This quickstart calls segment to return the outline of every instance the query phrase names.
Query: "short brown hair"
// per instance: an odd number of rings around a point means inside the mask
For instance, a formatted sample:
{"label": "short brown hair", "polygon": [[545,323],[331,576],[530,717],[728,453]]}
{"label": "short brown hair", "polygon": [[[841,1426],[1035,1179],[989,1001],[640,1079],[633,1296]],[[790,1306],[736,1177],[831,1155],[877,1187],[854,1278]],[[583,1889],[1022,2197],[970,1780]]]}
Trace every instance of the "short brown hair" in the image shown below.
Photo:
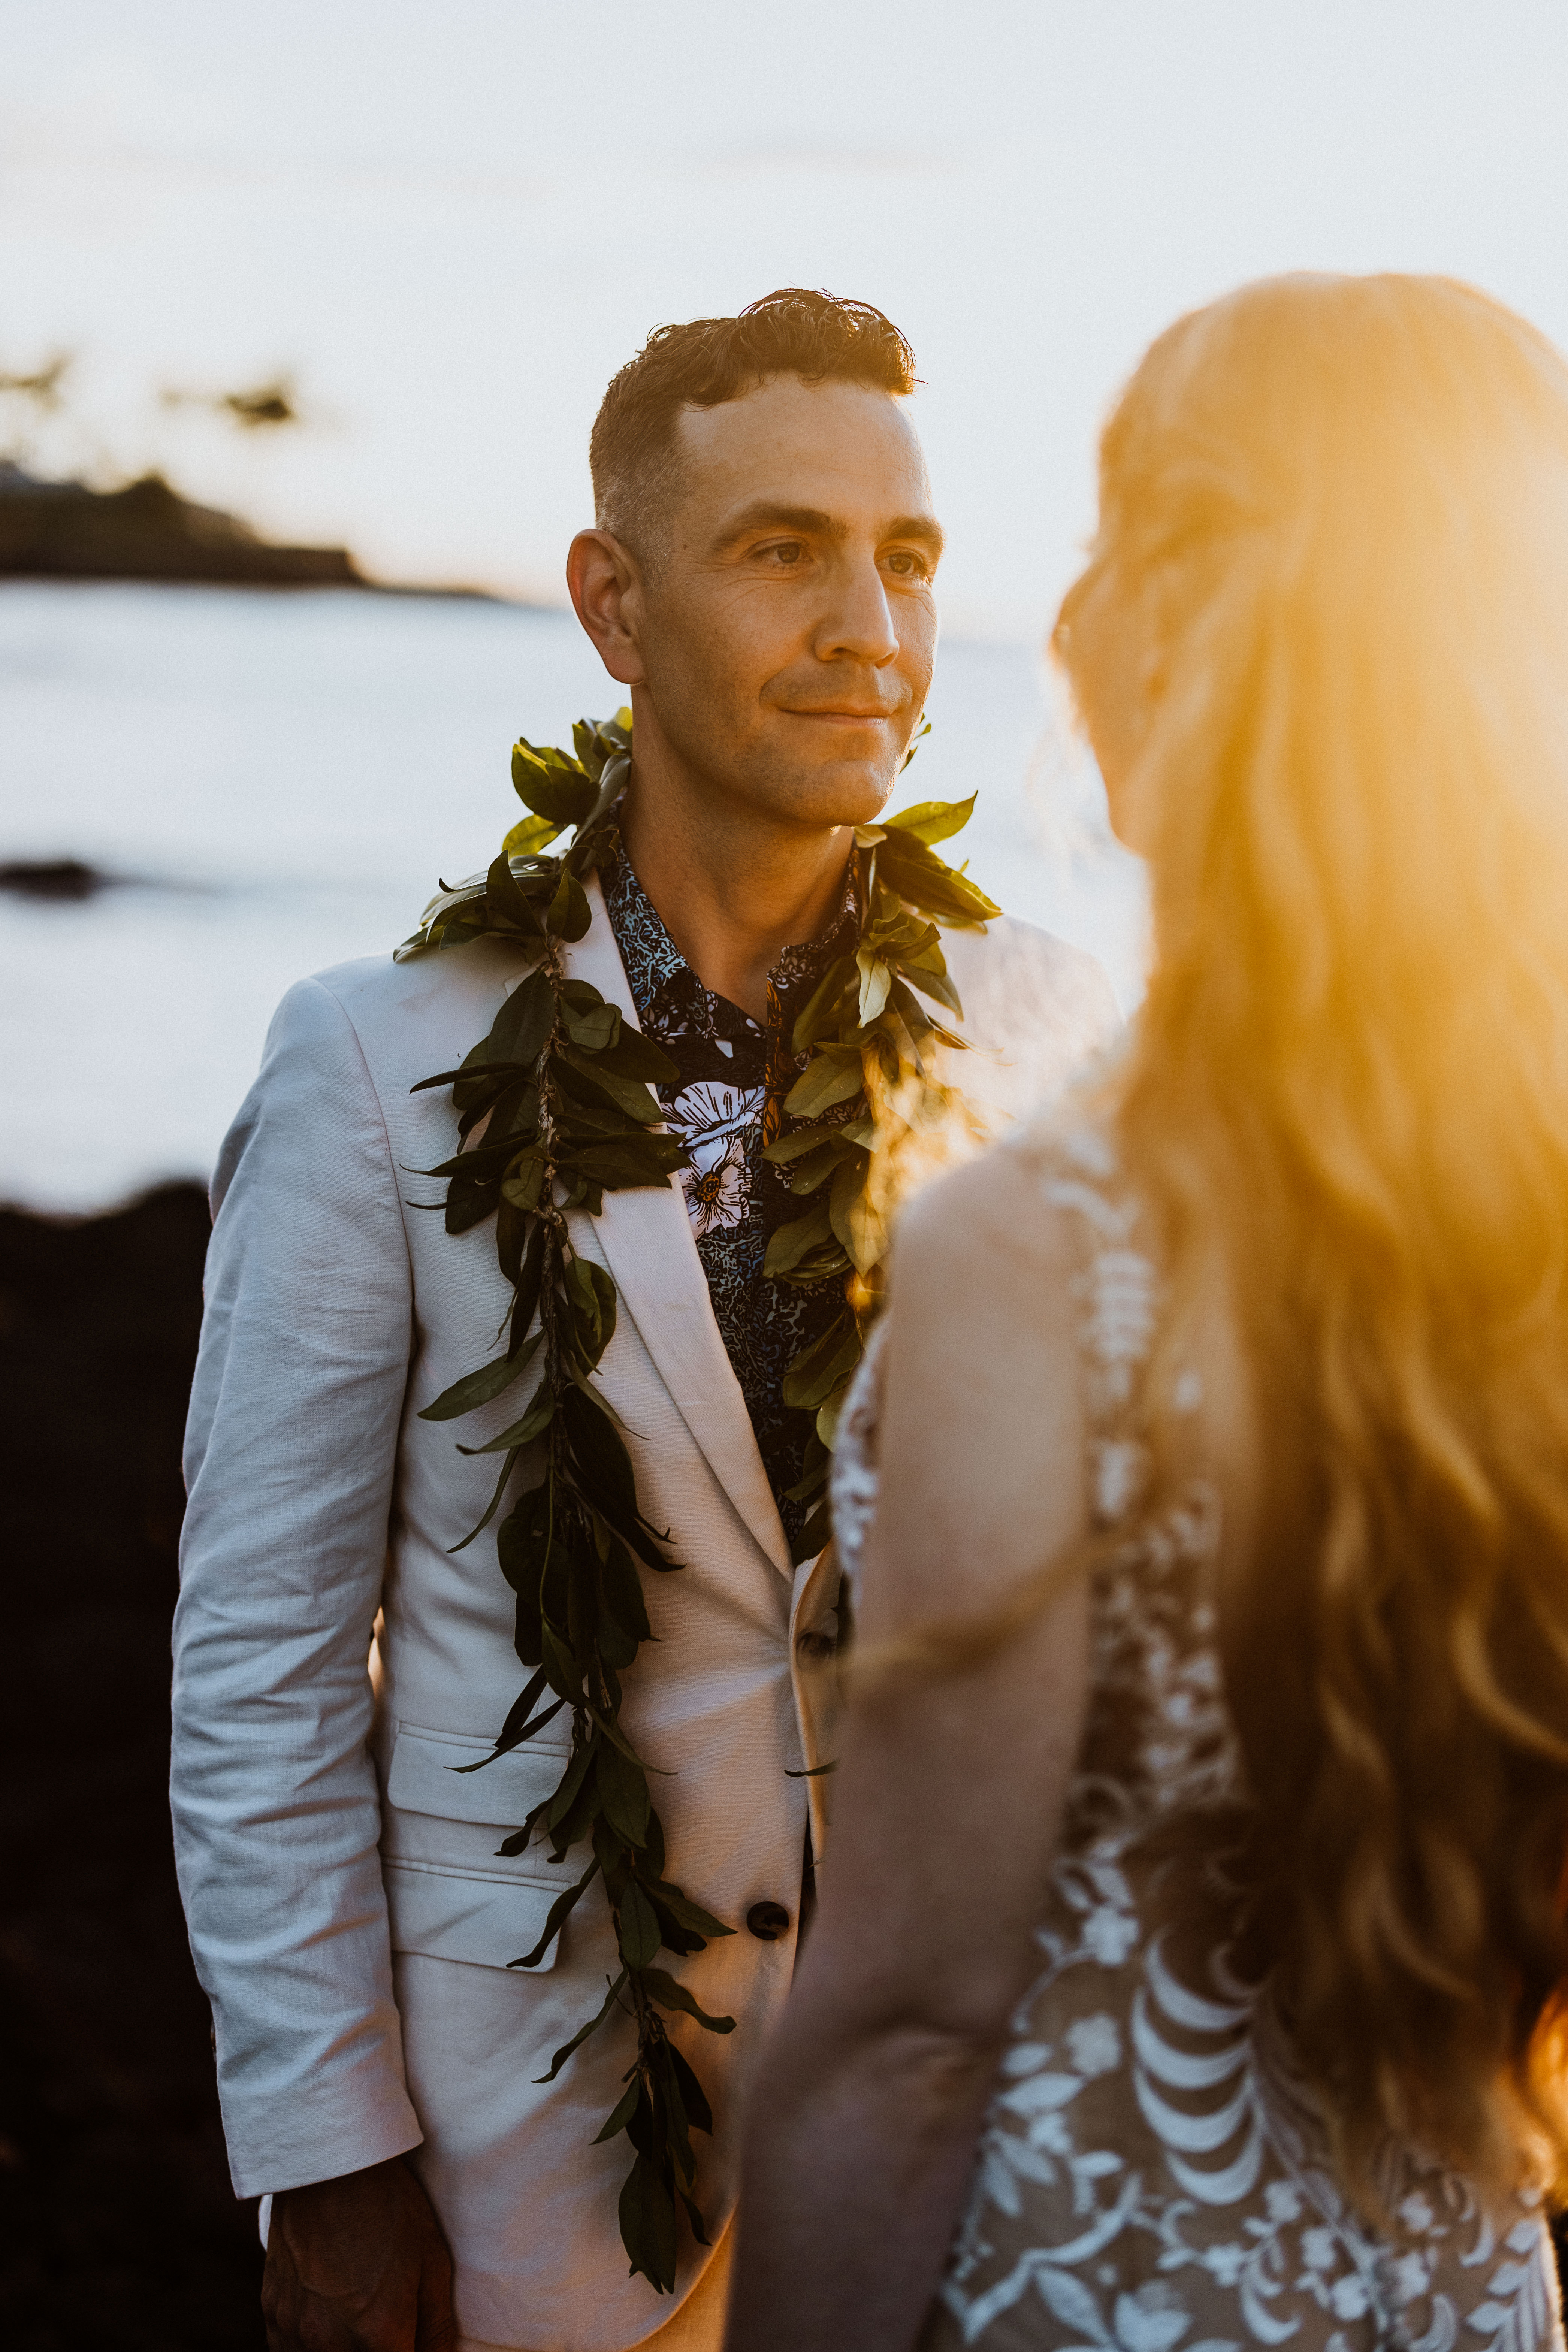
{"label": "short brown hair", "polygon": [[658,560],[681,474],[676,435],[679,413],[688,405],[707,408],[739,398],[774,374],[794,373],[811,385],[832,380],[861,383],[905,397],[915,389],[914,355],[905,337],[880,310],[867,303],[799,288],[785,288],[748,305],[739,315],[656,327],[642,351],[616,374],[605,392],[590,438],[590,463],[597,523],[624,541],[646,563]]}

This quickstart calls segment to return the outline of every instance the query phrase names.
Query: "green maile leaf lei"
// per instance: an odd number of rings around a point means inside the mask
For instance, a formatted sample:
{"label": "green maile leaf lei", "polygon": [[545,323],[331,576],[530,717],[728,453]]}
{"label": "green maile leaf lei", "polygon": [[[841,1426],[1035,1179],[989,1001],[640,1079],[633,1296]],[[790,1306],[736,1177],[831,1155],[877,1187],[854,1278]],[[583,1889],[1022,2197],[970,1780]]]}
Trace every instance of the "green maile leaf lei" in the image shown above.
{"label": "green maile leaf lei", "polygon": [[[520,740],[512,752],[512,782],[527,811],[487,873],[437,895],[397,960],[499,937],[533,967],[460,1065],[414,1089],[451,1087],[459,1150],[427,1174],[447,1180],[446,1230],[459,1234],[494,1217],[499,1265],[513,1294],[503,1349],[423,1409],[426,1421],[457,1420],[538,1371],[521,1414],[474,1455],[501,1457],[491,1500],[459,1550],[494,1520],[525,1451],[537,1473],[497,1528],[499,1564],[516,1598],[515,1650],[530,1676],[478,1771],[571,1710],[571,1752],[560,1783],[498,1850],[514,1857],[540,1838],[556,1864],[587,1845],[587,1866],[556,1895],[537,1944],[510,1966],[536,1967],[596,1877],[611,1907],[621,1967],[600,2009],[554,2056],[544,2082],[617,2012],[635,2023],[636,2055],[597,2141],[627,2136],[634,2157],[618,2204],[629,2264],[662,2294],[676,2284],[678,2202],[705,2245],[690,2132],[712,2130],[709,2100],[664,2023],[670,2011],[727,2034],[735,2021],[708,2016],[657,1956],[684,1957],[732,1932],[665,1876],[664,1838],[644,1762],[621,1730],[622,1679],[650,1634],[639,1574],[679,1570],[638,1505],[633,1467],[614,1412],[593,1378],[616,1326],[617,1293],[606,1268],[574,1252],[566,1213],[601,1213],[605,1191],[665,1185],[689,1160],[651,1089],[679,1075],[669,1058],[587,982],[567,976],[563,948],[585,935],[592,915],[584,887],[606,845],[606,822],[630,775],[631,711],[576,724],[572,754]],[[796,1553],[808,1559],[827,1540],[826,1487],[835,1426],[878,1304],[891,1208],[923,1144],[963,1107],[937,1073],[931,1048],[963,1044],[921,1000],[963,1016],[939,944],[942,927],[980,927],[1000,909],[932,848],[967,823],[974,801],[925,803],[855,834],[862,862],[858,943],[826,970],[795,1023],[790,1045],[806,1066],[783,1105],[789,1124],[765,1150],[808,1208],[772,1235],[763,1273],[794,1285],[845,1278],[844,1312],[788,1369],[784,1402],[814,1416],[804,1475],[791,1498],[814,1505]]]}

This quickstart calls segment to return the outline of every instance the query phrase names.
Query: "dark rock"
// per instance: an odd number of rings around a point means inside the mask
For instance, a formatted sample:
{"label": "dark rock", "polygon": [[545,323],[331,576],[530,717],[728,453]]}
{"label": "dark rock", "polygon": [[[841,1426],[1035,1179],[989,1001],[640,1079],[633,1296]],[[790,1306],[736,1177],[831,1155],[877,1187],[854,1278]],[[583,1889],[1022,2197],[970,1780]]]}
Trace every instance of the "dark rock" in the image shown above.
{"label": "dark rock", "polygon": [[253,2210],[232,2197],[218,2123],[206,2003],[195,1979],[174,1882],[167,1808],[168,1641],[183,1496],[178,1454],[198,1327],[208,1213],[201,1188],[169,1185],[115,1215],[68,1223],[0,1210],[0,1559],[4,1564],[7,1704],[0,1713],[0,2343],[19,2352],[260,2352],[259,2253]]}
{"label": "dark rock", "polygon": [[53,901],[81,901],[114,885],[116,878],[73,858],[39,861],[16,860],[0,863],[0,889],[28,898]]}
{"label": "dark rock", "polygon": [[363,587],[368,584],[345,549],[278,545],[262,540],[237,517],[187,500],[155,473],[112,491],[98,491],[76,481],[42,481],[8,464],[0,467],[0,577],[155,581],[272,586]]}

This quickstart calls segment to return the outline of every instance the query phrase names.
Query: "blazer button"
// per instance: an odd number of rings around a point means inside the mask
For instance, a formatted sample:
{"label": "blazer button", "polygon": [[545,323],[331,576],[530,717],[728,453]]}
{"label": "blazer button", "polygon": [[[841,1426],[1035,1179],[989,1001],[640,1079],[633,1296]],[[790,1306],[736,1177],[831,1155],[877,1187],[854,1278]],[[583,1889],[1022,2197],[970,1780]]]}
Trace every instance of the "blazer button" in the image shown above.
{"label": "blazer button", "polygon": [[769,1900],[757,1903],[751,1907],[746,1916],[746,1925],[750,1932],[760,1940],[773,1941],[790,1927],[790,1916],[786,1908],[776,1902]]}

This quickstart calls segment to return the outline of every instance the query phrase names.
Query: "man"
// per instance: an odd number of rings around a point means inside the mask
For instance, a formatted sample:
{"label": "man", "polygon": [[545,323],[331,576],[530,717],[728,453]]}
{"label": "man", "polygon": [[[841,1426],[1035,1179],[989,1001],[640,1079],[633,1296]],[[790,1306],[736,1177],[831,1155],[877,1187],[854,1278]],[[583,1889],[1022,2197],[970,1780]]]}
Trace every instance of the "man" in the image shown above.
{"label": "man", "polygon": [[[567,573],[576,612],[634,710],[632,776],[569,968],[658,1039],[679,1070],[663,1103],[694,1160],[677,1187],[606,1193],[601,1216],[572,1213],[573,1245],[614,1276],[620,1316],[597,1381],[625,1426],[643,1510],[683,1568],[644,1582],[656,1641],[626,1675],[624,1724],[658,1778],[670,1880],[733,1929],[675,1969],[703,2010],[736,2019],[729,2037],[679,2032],[714,2108],[698,2187],[714,2251],[683,2242],[674,2311],[626,2267],[616,2221],[626,2143],[595,2144],[628,2063],[612,2023],[542,2085],[551,2056],[598,2007],[617,1962],[604,1905],[580,1903],[543,1966],[514,1969],[564,1878],[536,1845],[509,1858],[495,1850],[561,1775],[565,1741],[551,1731],[473,1776],[518,1692],[510,1597],[485,1537],[454,1552],[485,1501],[448,1425],[416,1416],[483,1355],[509,1306],[490,1230],[453,1236],[412,1207],[454,1146],[450,1097],[411,1087],[462,1060],[525,965],[498,940],[404,965],[371,959],[291,991],[224,1154],[188,1458],[191,1496],[176,1643],[174,1806],[181,1874],[199,1973],[213,2000],[220,2088],[237,2191],[271,2198],[265,2300],[273,2347],[501,2346],[540,2352],[717,2347],[741,2100],[795,1960],[810,1790],[821,1844],[822,1690],[803,1671],[832,1621],[827,1578],[791,1560],[806,1415],[784,1408],[783,1371],[828,1306],[762,1274],[767,1234],[800,1209],[761,1150],[793,1075],[793,1016],[857,923],[853,830],[883,809],[923,709],[937,639],[932,583],[942,541],[905,401],[914,383],[909,347],[878,311],[789,290],[734,318],[661,330],[609,387],[591,446],[598,526],[573,541]],[[994,1093],[1022,1038],[1032,1085],[1057,1079],[1114,1018],[1099,968],[1054,940],[1004,922],[948,942],[978,1053],[961,1057]],[[501,1396],[462,1424],[472,1445],[500,1433],[516,1407]]]}

